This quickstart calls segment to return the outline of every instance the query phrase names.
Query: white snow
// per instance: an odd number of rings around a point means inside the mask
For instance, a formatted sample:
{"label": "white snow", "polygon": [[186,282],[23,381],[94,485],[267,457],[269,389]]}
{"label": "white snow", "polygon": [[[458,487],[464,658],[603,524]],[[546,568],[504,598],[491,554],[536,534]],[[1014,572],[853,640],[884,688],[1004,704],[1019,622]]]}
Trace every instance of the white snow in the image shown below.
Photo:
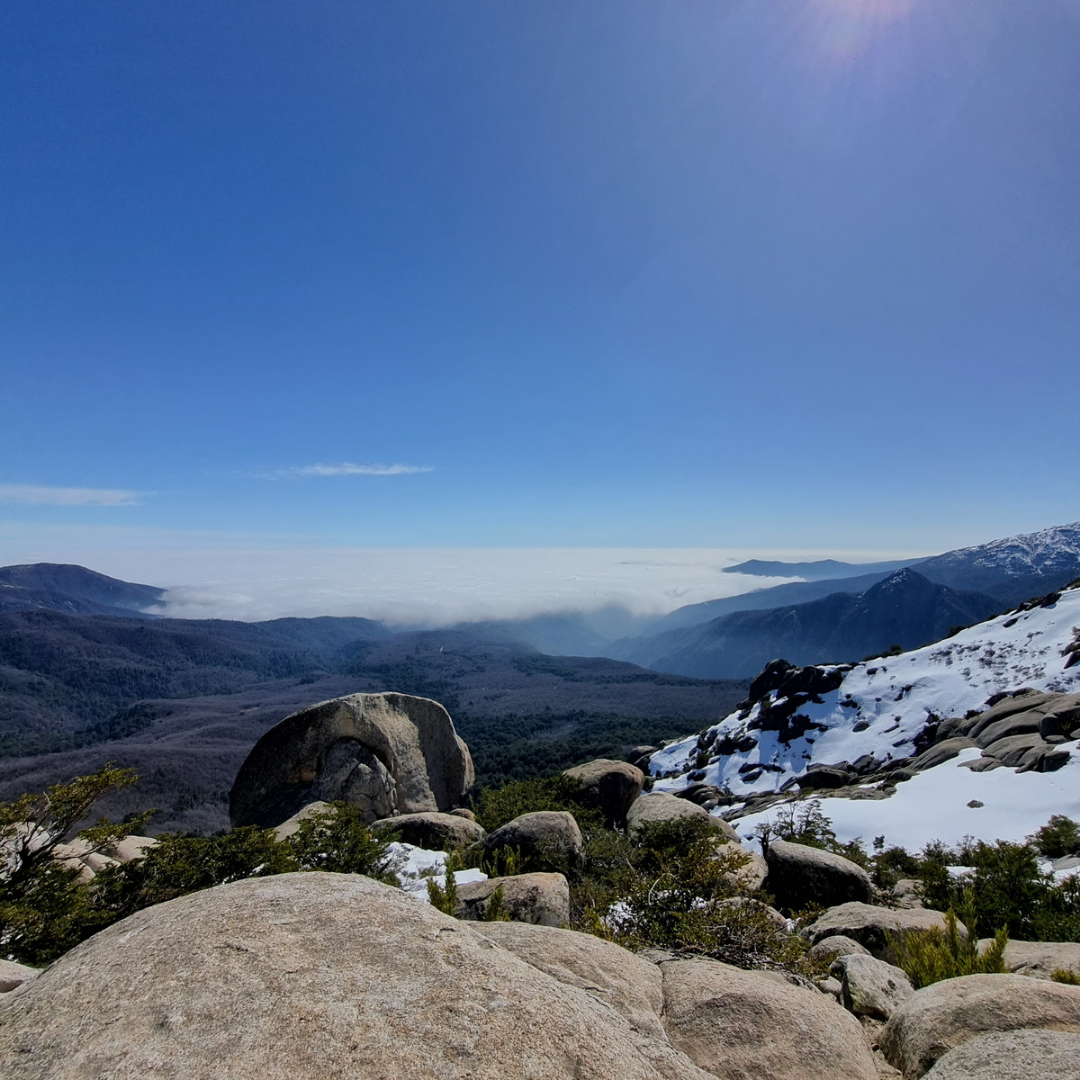
{"label": "white snow", "polygon": [[[1066,745],[1075,752],[1066,766],[1053,773],[1017,772],[1006,767],[975,773],[960,763],[980,756],[977,749],[963,751],[959,757],[898,785],[893,797],[882,800],[854,800],[843,798],[820,798],[820,805],[842,843],[861,837],[869,851],[874,838],[883,835],[887,843],[916,852],[935,839],[953,848],[967,836],[988,841],[1001,839],[1019,842],[1045,824],[1052,814],[1062,814],[1080,821],[1080,758],[1074,742]],[[778,808],[774,806],[765,811],[732,822],[741,837],[751,837],[757,824],[774,818]],[[982,807],[969,807],[971,800],[983,803]]]}
{"label": "white snow", "polygon": [[[922,649],[855,665],[838,689],[823,695],[823,704],[807,703],[798,711],[827,730],[809,732],[785,746],[774,732],[753,731],[749,726],[759,712],[758,705],[745,720],[735,712],[710,729],[721,736],[751,734],[760,740],[752,750],[722,758],[706,767],[702,781],[728,788],[734,793],[778,790],[788,779],[802,775],[810,763],[852,762],[867,753],[881,761],[912,756],[913,742],[932,714],[942,719],[985,708],[986,699],[998,692],[1026,687],[1047,691],[1080,692],[1080,663],[1066,670],[1064,653],[1080,624],[1080,588],[1066,590],[1056,604],[996,617]],[[697,752],[698,736],[692,736],[654,753],[650,763],[656,790],[678,790],[686,786]],[[775,766],[748,784],[738,770],[747,763]]]}
{"label": "white snow", "polygon": [[[415,898],[429,902],[427,883],[431,879],[440,887],[444,887],[446,882],[446,866],[448,855],[445,851],[433,851],[394,841],[388,849],[394,860],[393,872],[403,890]],[[454,871],[454,882],[458,884],[487,880],[488,875],[477,868]]]}

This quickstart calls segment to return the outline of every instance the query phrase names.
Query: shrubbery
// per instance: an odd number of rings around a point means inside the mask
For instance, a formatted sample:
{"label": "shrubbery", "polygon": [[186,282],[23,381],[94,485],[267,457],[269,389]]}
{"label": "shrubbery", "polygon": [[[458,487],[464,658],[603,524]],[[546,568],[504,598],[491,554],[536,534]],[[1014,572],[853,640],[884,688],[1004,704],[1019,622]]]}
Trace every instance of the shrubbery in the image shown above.
{"label": "shrubbery", "polygon": [[953,910],[946,913],[946,929],[931,928],[926,930],[887,935],[887,940],[897,965],[903,969],[917,989],[945,979],[981,973],[1001,973],[1005,971],[1004,952],[1009,937],[1003,927],[998,930],[992,942],[982,951],[973,933],[961,933],[959,921]]}

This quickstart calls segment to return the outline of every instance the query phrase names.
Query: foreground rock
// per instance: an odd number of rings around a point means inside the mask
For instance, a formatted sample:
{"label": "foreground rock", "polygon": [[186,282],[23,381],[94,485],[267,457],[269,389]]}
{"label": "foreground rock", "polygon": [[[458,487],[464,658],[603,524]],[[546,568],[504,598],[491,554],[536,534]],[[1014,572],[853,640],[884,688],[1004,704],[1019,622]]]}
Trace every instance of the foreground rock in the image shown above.
{"label": "foreground rock", "polygon": [[582,784],[581,799],[583,806],[599,809],[604,815],[609,826],[621,826],[625,823],[627,811],[642,792],[645,777],[641,769],[625,762],[607,759],[599,759],[565,770],[565,774]]}
{"label": "foreground rock", "polygon": [[487,923],[477,931],[565,985],[577,987],[617,1011],[639,1032],[666,1041],[667,1037],[660,1020],[664,1005],[662,976],[658,966],[619,946],[586,934],[512,922]]}
{"label": "foreground rock", "polygon": [[858,1017],[868,1017],[886,1021],[915,992],[910,980],[903,970],[868,955],[846,954],[836,959],[830,969],[831,974],[840,976],[842,992],[841,1000],[845,1007]]}
{"label": "foreground rock", "polygon": [[976,1036],[959,1047],[945,1054],[926,1075],[927,1080],[1080,1080],[1080,1035],[1046,1030],[1032,1030],[992,1033]]}
{"label": "foreground rock", "polygon": [[[1053,972],[1059,969],[1072,971],[1080,976],[1080,943],[1070,942],[1032,942],[1010,939],[1006,947],[1003,958],[1007,970],[1012,973],[1048,980],[1052,979]],[[979,941],[980,949],[984,949],[993,943],[991,938]]]}
{"label": "foreground rock", "polygon": [[710,815],[704,808],[686,800],[667,793],[651,793],[640,797],[631,806],[627,814],[627,828],[632,835],[648,824],[688,820],[697,820],[706,822],[716,831],[724,842],[739,842],[739,837],[733,826],[723,819]]}
{"label": "foreground rock", "polygon": [[[889,909],[863,903],[853,902],[833,907],[803,931],[814,944],[835,935],[842,935],[858,942],[878,958],[887,960],[892,959],[886,936],[936,928],[944,931],[947,926],[943,912],[925,908],[903,909]],[[965,932],[961,925],[960,932]]]}
{"label": "foreground rock", "polygon": [[747,971],[710,960],[676,960],[662,963],[665,1007],[663,1022],[672,1044],[704,1069],[725,1080],[877,1080],[878,1072],[858,1022],[828,995],[793,986],[779,974]]}
{"label": "foreground rock", "polygon": [[799,844],[775,840],[768,845],[765,856],[769,871],[764,888],[775,896],[777,905],[794,911],[812,904],[831,906],[853,901],[868,903],[873,895],[872,883],[866,871],[849,860],[833,853]]}
{"label": "foreground rock", "polygon": [[863,945],[851,938],[839,934],[827,937],[812,946],[809,952],[813,958],[831,964],[840,957],[851,955],[859,955],[870,956],[869,951]]}
{"label": "foreground rock", "polygon": [[965,976],[936,983],[917,991],[893,1015],[881,1034],[881,1047],[890,1063],[901,1070],[905,1080],[921,1077],[946,1053],[980,1034],[1034,1028],[1080,1033],[1080,988],[1007,974]]}
{"label": "foreground rock", "polygon": [[490,878],[486,880],[457,885],[458,904],[454,914],[460,919],[482,921],[487,917],[491,896],[501,887],[503,891],[503,908],[512,921],[557,928],[569,925],[570,909],[569,885],[565,877],[558,873],[528,873],[513,876]]}
{"label": "foreground rock", "polygon": [[578,987],[560,982],[463,924],[390,888],[357,876],[311,873],[239,881],[141,911],[87,940],[17,992],[0,997],[0,1074],[7,1080],[129,1080],[199,1078],[218,1080],[398,1080],[406,1076],[449,1080],[570,1080],[617,1077],[621,1080],[709,1080],[708,1076],[661,1039],[643,1035],[618,1013]]}
{"label": "foreground rock", "polygon": [[372,824],[371,831],[385,838],[392,838],[404,843],[431,850],[464,848],[483,840],[486,835],[485,831],[480,825],[461,816],[436,812],[408,814],[380,820]]}
{"label": "foreground rock", "polygon": [[38,975],[40,970],[8,960],[0,959],[0,994],[7,993]]}
{"label": "foreground rock", "polygon": [[324,702],[290,715],[263,735],[241,766],[230,795],[231,825],[277,826],[310,802],[340,800],[361,807],[368,822],[398,814],[450,810],[475,781],[469,750],[456,734],[450,716],[440,704],[425,698],[390,693],[356,694]]}
{"label": "foreground rock", "polygon": [[485,852],[489,855],[505,850],[518,853],[526,863],[535,861],[551,863],[577,859],[583,850],[584,841],[576,821],[571,813],[564,811],[541,811],[521,815],[486,836],[484,843]]}

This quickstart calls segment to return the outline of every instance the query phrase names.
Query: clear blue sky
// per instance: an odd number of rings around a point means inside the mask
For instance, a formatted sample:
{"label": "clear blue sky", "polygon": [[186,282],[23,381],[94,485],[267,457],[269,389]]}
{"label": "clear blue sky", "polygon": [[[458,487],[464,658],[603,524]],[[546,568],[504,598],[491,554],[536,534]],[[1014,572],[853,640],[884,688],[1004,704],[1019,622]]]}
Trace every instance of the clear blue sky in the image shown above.
{"label": "clear blue sky", "polygon": [[[1075,0],[743,0],[482,2],[39,0],[5,6],[0,27],[0,517],[10,536],[150,528],[344,545],[592,545],[935,550],[1080,518],[1080,4]],[[390,476],[335,467],[407,466]]]}

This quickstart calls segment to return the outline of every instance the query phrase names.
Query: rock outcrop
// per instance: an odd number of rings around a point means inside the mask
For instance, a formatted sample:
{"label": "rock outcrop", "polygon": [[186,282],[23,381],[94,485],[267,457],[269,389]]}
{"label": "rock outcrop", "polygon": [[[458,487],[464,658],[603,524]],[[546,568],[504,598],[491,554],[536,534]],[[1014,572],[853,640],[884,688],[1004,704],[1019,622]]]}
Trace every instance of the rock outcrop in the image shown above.
{"label": "rock outcrop", "polygon": [[487,923],[477,931],[565,985],[576,987],[620,1013],[634,1029],[648,1036],[667,1040],[660,1018],[664,1008],[662,975],[658,966],[621,947],[587,934],[515,922]]}
{"label": "rock outcrop", "polygon": [[709,1076],[662,1038],[645,1035],[614,1008],[577,986],[559,981],[476,930],[388,887],[354,875],[307,873],[239,881],[148,908],[94,935],[15,993],[0,996],[0,1074],[7,1080],[80,1080],[203,1077],[219,1080],[397,1080],[408,1076],[447,1080],[575,1080],[586,1077],[626,1080],[710,1080]]}
{"label": "rock outcrop", "polygon": [[847,902],[869,902],[873,894],[872,884],[866,871],[844,857],[813,847],[774,839],[768,846],[765,856],[769,871],[764,888],[774,895],[779,906],[794,910],[798,910],[812,903],[827,906],[843,904]]}
{"label": "rock outcrop", "polygon": [[644,784],[644,772],[635,766],[624,762],[607,759],[599,759],[565,770],[565,774],[582,784],[581,801],[584,806],[599,809],[604,815],[609,825],[621,825],[625,823],[628,809],[640,795]]}
{"label": "rock outcrop", "polygon": [[[815,944],[834,935],[842,935],[860,943],[879,959],[890,960],[887,935],[919,931],[935,928],[943,931],[947,928],[943,912],[927,908],[891,909],[858,902],[851,902],[834,907],[821,916],[805,930],[806,936]],[[965,932],[961,925],[960,932]]]}
{"label": "rock outcrop", "polygon": [[895,1011],[881,1035],[881,1047],[890,1063],[901,1070],[905,1080],[913,1080],[924,1075],[940,1057],[978,1035],[1032,1028],[1043,1028],[1061,1032],[1080,1033],[1080,988],[1015,975],[993,974],[967,976],[945,980],[920,989]]}
{"label": "rock outcrop", "polygon": [[0,959],[0,994],[7,993],[38,975],[39,969],[4,959]]}
{"label": "rock outcrop", "polygon": [[976,1036],[943,1056],[925,1076],[929,1080],[1052,1080],[1080,1080],[1080,1035],[1039,1029],[1021,1031],[993,1032]]}
{"label": "rock outcrop", "polygon": [[485,830],[477,823],[459,815],[436,812],[412,813],[376,821],[371,827],[372,832],[383,837],[431,850],[463,848],[482,841],[486,835]]}
{"label": "rock outcrop", "polygon": [[530,924],[558,928],[568,926],[570,918],[570,899],[567,879],[562,874],[537,872],[489,879],[457,885],[458,902],[455,914],[458,919],[481,921],[486,919],[492,895],[499,889],[503,889],[503,908],[510,919],[517,923]]}
{"label": "rock outcrop", "polygon": [[577,859],[581,854],[584,844],[581,832],[573,815],[565,811],[541,811],[522,814],[486,836],[484,843],[485,852],[490,856],[504,849],[519,853],[526,864],[535,861],[546,862]]}
{"label": "rock outcrop", "polygon": [[662,1020],[672,1044],[702,1068],[726,1080],[877,1080],[877,1069],[858,1022],[828,995],[794,986],[775,973],[748,971],[711,960],[675,960],[662,963],[665,1008]]}
{"label": "rock outcrop", "polygon": [[630,806],[627,815],[627,828],[632,835],[648,824],[681,820],[700,820],[709,824],[725,841],[738,842],[738,835],[732,826],[721,818],[710,815],[705,809],[692,802],[662,792],[643,795]]}
{"label": "rock outcrop", "polygon": [[310,802],[342,800],[361,807],[369,821],[400,814],[449,810],[474,783],[474,771],[468,749],[460,739],[446,710],[437,701],[387,692],[383,694],[356,694],[324,702],[290,715],[263,735],[241,766],[230,795],[230,816],[233,826],[253,824],[268,828],[280,824]]}
{"label": "rock outcrop", "polygon": [[[1057,969],[1071,971],[1080,976],[1080,942],[1033,942],[1009,939],[1003,958],[1006,969],[1011,973],[1049,980]],[[984,939],[979,942],[980,951],[992,944],[992,939]]]}
{"label": "rock outcrop", "polygon": [[910,980],[903,970],[870,956],[849,953],[837,958],[831,966],[830,973],[840,978],[842,990],[842,1004],[856,1016],[886,1020],[915,992]]}

